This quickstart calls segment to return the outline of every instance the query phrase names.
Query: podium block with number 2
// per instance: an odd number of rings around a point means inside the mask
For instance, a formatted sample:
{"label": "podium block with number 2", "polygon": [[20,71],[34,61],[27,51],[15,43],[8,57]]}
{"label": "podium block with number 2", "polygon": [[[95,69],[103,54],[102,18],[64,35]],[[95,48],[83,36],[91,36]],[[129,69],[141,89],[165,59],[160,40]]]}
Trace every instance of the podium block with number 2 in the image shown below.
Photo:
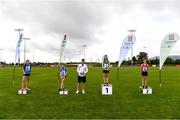
{"label": "podium block with number 2", "polygon": [[152,94],[152,88],[148,87],[147,89],[143,89],[143,94]]}
{"label": "podium block with number 2", "polygon": [[103,84],[101,85],[102,89],[102,95],[112,95],[112,85],[110,83],[108,86]]}

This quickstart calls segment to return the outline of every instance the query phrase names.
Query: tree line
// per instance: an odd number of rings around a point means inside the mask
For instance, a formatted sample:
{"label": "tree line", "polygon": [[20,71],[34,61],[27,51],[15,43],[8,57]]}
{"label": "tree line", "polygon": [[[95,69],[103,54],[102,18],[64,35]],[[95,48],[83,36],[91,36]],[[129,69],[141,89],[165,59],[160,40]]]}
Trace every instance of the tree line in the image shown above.
{"label": "tree line", "polygon": [[[133,65],[138,65],[142,64],[144,59],[147,59],[149,60],[147,61],[150,65],[154,65],[158,66],[159,64],[159,57],[150,58],[148,59],[148,54],[145,52],[140,52],[137,56],[133,56],[132,61],[133,59]],[[175,65],[179,64],[180,66],[180,59],[177,59],[175,60],[170,57],[168,57],[165,62],[164,64],[167,65]],[[55,65],[56,67],[59,63],[57,62],[51,63],[35,62],[33,63],[31,63],[35,66],[43,66],[41,67]],[[131,65],[131,60],[129,57],[128,59],[123,61],[122,64],[122,66],[127,66]],[[101,63],[97,62],[88,62],[87,64],[97,67],[101,66]],[[6,64],[6,62],[0,62],[0,67],[5,65],[6,66],[13,66],[13,63]],[[79,64],[79,62],[71,62],[66,64],[71,66],[73,65],[78,64]],[[114,62],[111,62],[111,65],[115,66],[114,67],[118,65],[118,61]],[[23,64],[21,63],[20,65],[16,64],[19,66],[22,66]]]}
{"label": "tree line", "polygon": [[[149,58],[149,59],[148,58],[148,54],[145,52],[140,52],[137,56],[133,56],[132,61],[133,59],[133,65],[138,65],[144,62],[142,61],[145,59],[147,59],[148,59],[148,64],[149,62],[149,64],[158,66],[159,64],[159,57]],[[168,57],[165,62],[164,64],[167,65],[175,65],[180,64],[180,59],[177,59],[175,60],[170,57]],[[123,65],[131,65],[131,61],[129,58],[128,60],[124,60],[122,64]]]}

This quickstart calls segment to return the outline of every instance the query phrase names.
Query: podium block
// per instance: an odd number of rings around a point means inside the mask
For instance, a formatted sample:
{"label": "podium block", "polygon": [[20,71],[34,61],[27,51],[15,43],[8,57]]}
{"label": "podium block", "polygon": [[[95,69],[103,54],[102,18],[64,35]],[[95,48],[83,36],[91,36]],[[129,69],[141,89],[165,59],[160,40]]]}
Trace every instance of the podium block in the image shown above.
{"label": "podium block", "polygon": [[68,95],[68,90],[63,90],[59,91],[59,94],[62,95]]}
{"label": "podium block", "polygon": [[18,89],[18,94],[27,94],[28,93],[27,90],[24,90],[20,89],[19,91]]}
{"label": "podium block", "polygon": [[145,88],[143,89],[141,86],[140,89],[142,89],[142,93],[145,94],[152,94],[152,88],[151,87]]}
{"label": "podium block", "polygon": [[143,89],[143,94],[152,94],[152,88],[148,87],[147,89]]}
{"label": "podium block", "polygon": [[102,95],[112,95],[112,85],[111,84],[105,85],[103,84],[101,85],[102,89]]}

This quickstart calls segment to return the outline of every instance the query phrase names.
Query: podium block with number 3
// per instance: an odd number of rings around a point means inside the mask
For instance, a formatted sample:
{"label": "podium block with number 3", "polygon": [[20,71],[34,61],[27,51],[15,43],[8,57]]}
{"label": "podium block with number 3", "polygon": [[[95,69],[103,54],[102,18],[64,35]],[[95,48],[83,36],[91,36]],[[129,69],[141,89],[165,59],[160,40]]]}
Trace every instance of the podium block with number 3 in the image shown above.
{"label": "podium block with number 3", "polygon": [[102,89],[102,95],[112,95],[112,85],[111,84],[105,85],[103,84],[101,85]]}

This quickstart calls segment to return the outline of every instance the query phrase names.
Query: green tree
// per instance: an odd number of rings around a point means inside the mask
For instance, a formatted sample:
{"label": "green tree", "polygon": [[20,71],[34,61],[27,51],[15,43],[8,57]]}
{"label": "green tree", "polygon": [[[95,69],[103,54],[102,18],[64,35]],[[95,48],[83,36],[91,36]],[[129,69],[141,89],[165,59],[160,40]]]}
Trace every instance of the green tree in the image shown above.
{"label": "green tree", "polygon": [[165,62],[165,64],[174,64],[174,60],[172,58],[168,57]]}
{"label": "green tree", "polygon": [[143,59],[147,59],[148,58],[148,54],[145,52],[140,52],[139,55],[137,55],[138,62],[139,64],[143,62]]}
{"label": "green tree", "polygon": [[150,62],[151,64],[155,64],[157,66],[159,63],[159,58],[157,56],[155,59],[151,59]]}
{"label": "green tree", "polygon": [[176,59],[175,62],[175,64],[180,64],[180,59]]}

